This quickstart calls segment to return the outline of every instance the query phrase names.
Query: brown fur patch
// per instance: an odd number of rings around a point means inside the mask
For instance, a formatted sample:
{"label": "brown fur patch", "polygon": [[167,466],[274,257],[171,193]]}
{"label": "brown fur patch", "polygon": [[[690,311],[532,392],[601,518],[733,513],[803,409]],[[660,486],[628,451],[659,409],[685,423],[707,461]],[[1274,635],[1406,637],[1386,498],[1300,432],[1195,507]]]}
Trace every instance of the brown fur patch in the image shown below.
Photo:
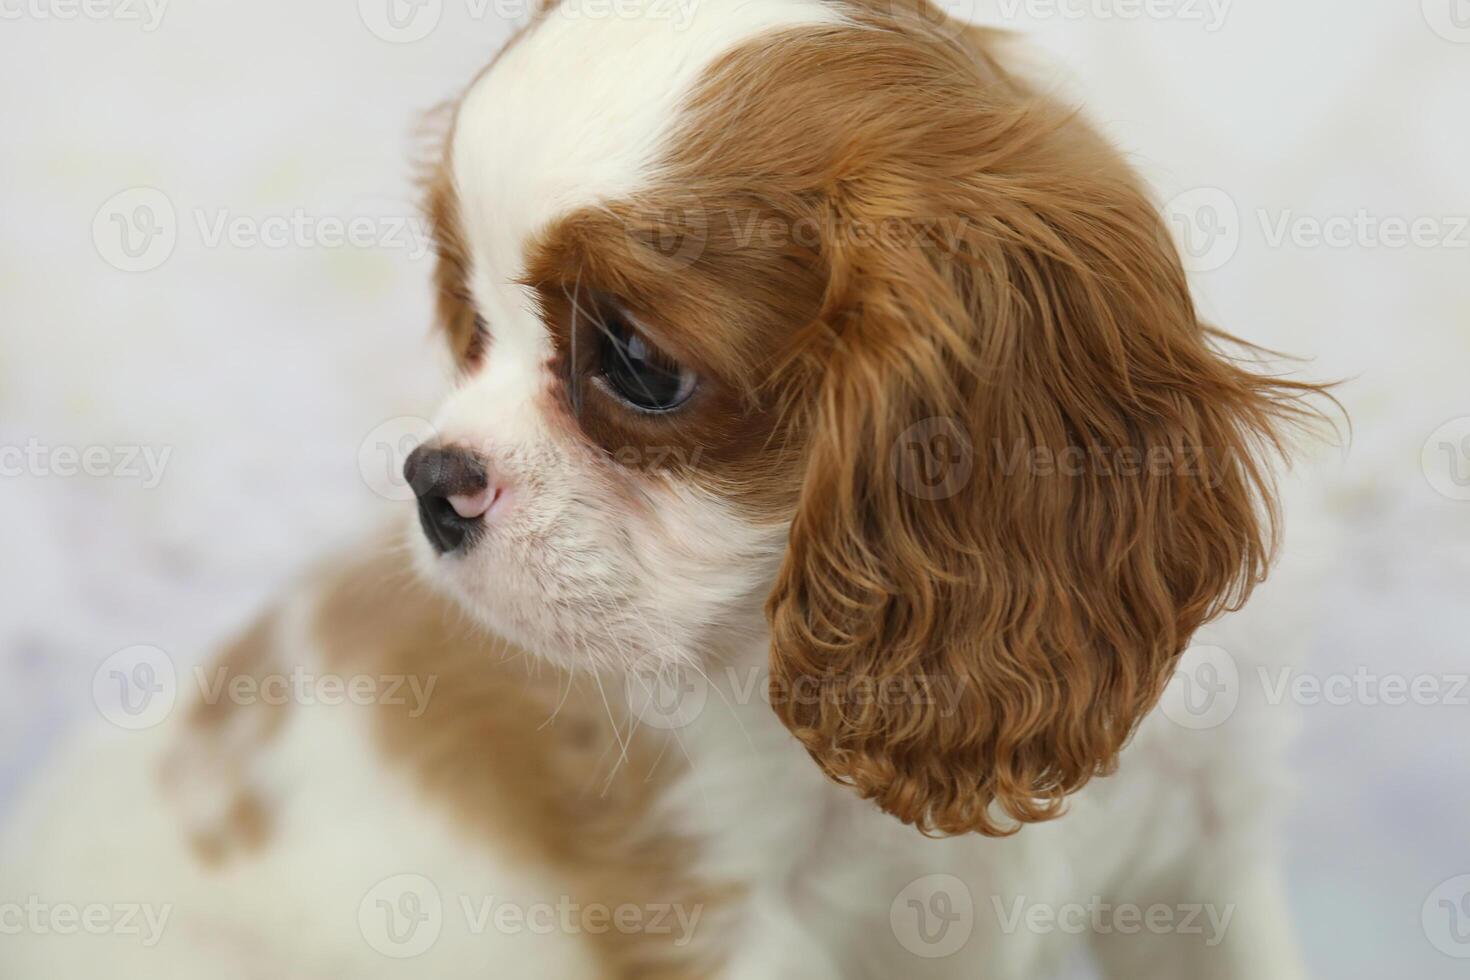
{"label": "brown fur patch", "polygon": [[[227,644],[208,669],[206,680],[224,696],[213,698],[201,696],[189,709],[188,723],[200,737],[215,734],[227,726],[239,727],[239,705],[232,702],[228,694],[232,684],[241,679],[257,684],[267,676],[279,672],[283,666],[274,635],[280,621],[277,613],[272,611],[260,617],[237,639]],[[250,727],[259,731],[261,740],[266,742],[278,732],[285,719],[286,706],[260,701],[247,706],[261,718]]]}
{"label": "brown fur patch", "polygon": [[[461,612],[420,584],[402,564],[403,543],[396,537],[376,541],[362,557],[346,562],[315,587],[314,635],[292,639],[324,651],[320,672],[348,683],[359,676],[402,685],[398,695],[373,706],[379,748],[388,764],[405,770],[421,789],[425,806],[441,809],[476,838],[494,841],[498,852],[532,865],[553,868],[574,883],[569,894],[582,907],[679,905],[700,912],[696,933],[719,928],[720,912],[734,902],[738,888],[692,878],[688,871],[697,849],[653,816],[658,795],[681,771],[682,756],[646,729],[632,737],[624,754],[600,696],[585,680],[569,687],[567,677],[471,626]],[[189,710],[185,739],[163,767],[163,784],[171,792],[202,778],[235,795],[216,826],[199,829],[189,840],[201,862],[217,867],[269,844],[271,812],[250,784],[250,765],[270,751],[293,706],[231,699],[230,683],[285,676],[301,658],[277,645],[278,615],[271,612],[226,647],[205,673],[222,695],[212,701],[201,697]],[[697,960],[720,946],[708,940],[677,948],[670,933],[609,931],[585,934],[608,977],[671,980],[711,976],[718,964]],[[405,695],[412,679],[429,695],[421,705]],[[620,732],[631,729],[629,718],[618,715]]]}
{"label": "brown fur patch", "polygon": [[457,192],[447,164],[436,168],[427,181],[425,206],[436,249],[434,280],[437,323],[447,339],[456,362],[463,368],[473,367],[484,356],[487,333],[469,293],[470,258],[460,219],[460,206]]}
{"label": "brown fur patch", "polygon": [[245,682],[256,690],[265,678],[280,674],[283,668],[275,640],[278,616],[268,612],[226,647],[207,669],[203,678],[207,686],[189,708],[185,723],[186,741],[166,757],[160,776],[164,792],[176,795],[188,792],[192,781],[203,781],[230,795],[230,802],[214,826],[191,828],[190,844],[201,861],[213,867],[258,850],[270,840],[271,818],[249,776],[249,763],[278,736],[289,712],[288,706],[256,699],[244,704],[236,701],[231,693],[236,683]]}
{"label": "brown fur patch", "polygon": [[[413,705],[376,705],[378,745],[391,764],[406,770],[422,789],[426,806],[441,807],[473,834],[535,866],[550,866],[576,883],[572,897],[583,905],[672,904],[701,908],[700,929],[717,929],[718,911],[734,897],[731,888],[689,877],[694,847],[656,819],[653,807],[662,789],[679,774],[678,753],[665,754],[657,736],[646,731],[631,738],[624,759],[601,697],[583,681],[569,687],[567,676],[471,626],[457,609],[410,578],[401,564],[402,548],[388,547],[339,571],[325,587],[315,629],[331,670],[348,674],[417,678],[422,688],[434,684],[423,714],[412,718]],[[710,950],[709,942],[675,949],[671,935],[612,931],[587,937],[603,960],[606,977],[678,978],[710,975],[716,965],[689,961],[696,949]],[[628,731],[628,718],[618,717],[619,728]]]}

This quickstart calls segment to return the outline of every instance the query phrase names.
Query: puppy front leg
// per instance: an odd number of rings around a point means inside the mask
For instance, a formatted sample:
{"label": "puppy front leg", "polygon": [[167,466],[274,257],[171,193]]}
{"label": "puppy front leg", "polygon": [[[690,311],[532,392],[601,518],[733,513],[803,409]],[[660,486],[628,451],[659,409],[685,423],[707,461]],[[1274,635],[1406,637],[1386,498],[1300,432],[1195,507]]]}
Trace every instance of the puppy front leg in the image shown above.
{"label": "puppy front leg", "polygon": [[[759,935],[749,935],[733,952],[719,976],[720,980],[844,980],[845,975],[839,963],[814,938],[801,933],[799,926],[789,922],[770,928],[774,924],[768,921]],[[770,920],[774,916],[762,916]]]}
{"label": "puppy front leg", "polygon": [[1256,980],[1303,980],[1308,977],[1298,951],[1285,894],[1277,869],[1266,860],[1254,859],[1238,865],[1223,855],[1209,855],[1191,866],[1181,866],[1176,875],[1156,878],[1146,886],[1128,888],[1112,898],[1112,908],[1101,919],[1103,927],[1094,929],[1093,946],[1105,976],[1113,980]]}

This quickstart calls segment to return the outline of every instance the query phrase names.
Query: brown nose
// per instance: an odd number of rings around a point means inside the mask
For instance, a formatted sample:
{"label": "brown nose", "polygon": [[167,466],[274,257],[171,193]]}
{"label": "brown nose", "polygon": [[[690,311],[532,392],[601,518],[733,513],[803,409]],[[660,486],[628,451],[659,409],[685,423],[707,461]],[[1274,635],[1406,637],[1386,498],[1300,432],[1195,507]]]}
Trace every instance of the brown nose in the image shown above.
{"label": "brown nose", "polygon": [[417,496],[420,523],[428,540],[439,554],[468,550],[483,529],[482,517],[493,501],[488,500],[489,481],[484,463],[479,457],[461,448],[423,445],[414,450],[405,461],[404,477]]}

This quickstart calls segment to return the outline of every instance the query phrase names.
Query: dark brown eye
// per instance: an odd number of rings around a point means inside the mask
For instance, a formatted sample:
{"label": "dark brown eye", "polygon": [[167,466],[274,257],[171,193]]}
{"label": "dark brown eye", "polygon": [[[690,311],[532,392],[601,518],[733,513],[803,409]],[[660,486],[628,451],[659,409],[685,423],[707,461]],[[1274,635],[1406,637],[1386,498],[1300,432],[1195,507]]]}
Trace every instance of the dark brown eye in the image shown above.
{"label": "dark brown eye", "polygon": [[691,397],[698,381],[696,374],[653,346],[638,330],[626,313],[614,307],[605,310],[599,332],[597,371],[613,394],[638,412],[661,413],[677,410]]}

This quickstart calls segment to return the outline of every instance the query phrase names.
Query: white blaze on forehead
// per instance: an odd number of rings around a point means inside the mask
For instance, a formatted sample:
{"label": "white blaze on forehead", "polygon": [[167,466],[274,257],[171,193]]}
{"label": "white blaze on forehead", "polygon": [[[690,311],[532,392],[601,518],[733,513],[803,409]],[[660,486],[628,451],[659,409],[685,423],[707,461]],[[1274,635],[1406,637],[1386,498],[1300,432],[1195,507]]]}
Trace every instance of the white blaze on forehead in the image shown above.
{"label": "white blaze on forehead", "polygon": [[526,244],[558,216],[595,202],[627,196],[647,181],[659,155],[662,139],[701,74],[720,56],[762,34],[788,27],[839,23],[836,5],[819,0],[631,0],[606,7],[606,16],[593,17],[585,9],[554,9],[506,52],[474,86],[459,110],[452,160],[473,267],[471,288],[489,322],[495,348],[488,369],[499,359],[537,368],[549,355],[547,333],[531,311],[527,291],[511,284],[524,270]]}

